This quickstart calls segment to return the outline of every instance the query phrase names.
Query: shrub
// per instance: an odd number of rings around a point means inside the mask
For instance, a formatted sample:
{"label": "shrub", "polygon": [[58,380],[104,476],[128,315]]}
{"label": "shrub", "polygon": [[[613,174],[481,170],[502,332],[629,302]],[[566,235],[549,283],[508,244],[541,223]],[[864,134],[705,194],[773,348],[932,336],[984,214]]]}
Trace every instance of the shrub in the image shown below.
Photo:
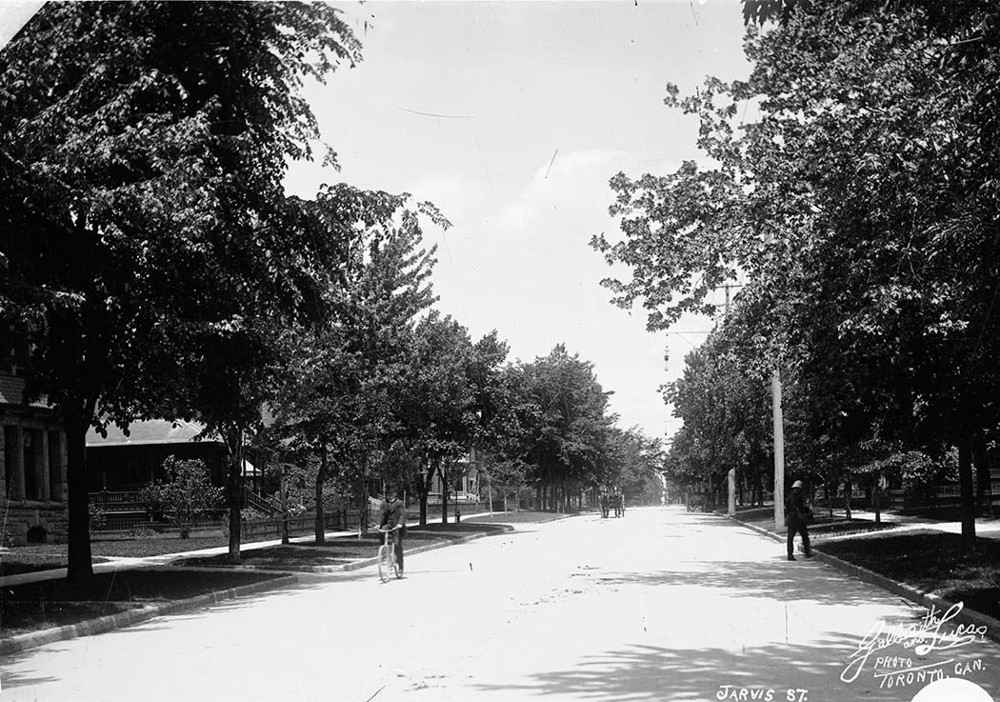
{"label": "shrub", "polygon": [[209,511],[222,501],[223,489],[211,485],[208,469],[202,461],[197,459],[182,460],[170,455],[163,464],[164,470],[168,476],[167,480],[149,484],[143,491],[143,499],[153,512],[161,511],[176,525],[180,528],[180,538],[188,538],[193,524],[198,517]]}

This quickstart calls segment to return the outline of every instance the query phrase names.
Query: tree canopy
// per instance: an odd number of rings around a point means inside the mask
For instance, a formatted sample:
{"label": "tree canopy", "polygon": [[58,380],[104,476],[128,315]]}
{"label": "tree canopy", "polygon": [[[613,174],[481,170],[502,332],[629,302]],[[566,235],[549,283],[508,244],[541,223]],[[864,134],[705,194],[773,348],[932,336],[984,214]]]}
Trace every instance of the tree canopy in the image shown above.
{"label": "tree canopy", "polygon": [[[0,203],[0,221],[10,226],[0,283],[2,338],[24,372],[30,394],[47,396],[62,412],[69,440],[70,578],[87,577],[91,573],[86,517],[84,434],[90,425],[113,421],[123,424],[147,414],[200,415],[212,427],[251,422],[260,392],[256,368],[266,367],[274,328],[307,318],[314,291],[327,285],[326,276],[339,252],[338,242],[316,237],[298,221],[299,207],[285,198],[281,182],[289,159],[310,158],[318,134],[314,117],[299,92],[303,79],[321,78],[339,65],[359,60],[361,46],[335,9],[321,3],[47,3],[0,54],[0,161],[4,182],[24,195]],[[226,406],[213,412],[213,399]]]}
{"label": "tree canopy", "polygon": [[[736,353],[740,372],[752,379],[777,366],[788,381],[794,457],[801,470],[886,440],[938,454],[946,444],[960,447],[962,486],[969,486],[971,445],[997,429],[995,355],[997,270],[993,231],[997,216],[996,164],[995,113],[984,108],[995,103],[994,65],[986,58],[996,47],[996,10],[978,2],[958,3],[944,11],[939,3],[748,2],[743,3],[749,28],[745,48],[754,68],[748,80],[729,83],[710,78],[691,96],[668,88],[666,104],[699,118],[703,163],[687,162],[671,176],[614,176],[612,214],[621,218],[621,239],[594,238],[592,244],[610,263],[630,266],[632,278],[604,281],[621,306],[643,301],[651,329],[665,329],[687,311],[716,313],[709,294],[722,285],[739,282],[745,286],[714,340],[688,362],[692,375],[673,386],[677,400],[690,390],[704,404],[740,408],[732,393],[740,377],[717,373]],[[739,425],[738,415],[716,407],[712,418],[697,416],[691,404],[683,408],[688,440],[710,451],[706,436],[725,434]],[[745,340],[738,347],[719,342],[726,336]],[[971,539],[973,524],[967,515],[963,532]]]}

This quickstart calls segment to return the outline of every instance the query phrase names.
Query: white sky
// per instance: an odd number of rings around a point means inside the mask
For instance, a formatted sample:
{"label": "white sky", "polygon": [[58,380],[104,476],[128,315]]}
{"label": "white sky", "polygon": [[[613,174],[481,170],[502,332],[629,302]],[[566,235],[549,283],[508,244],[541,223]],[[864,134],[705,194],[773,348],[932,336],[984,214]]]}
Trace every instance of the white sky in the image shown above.
{"label": "white sky", "polygon": [[[682,372],[684,355],[705,335],[647,333],[643,309],[627,312],[609,304],[610,294],[598,282],[612,271],[587,242],[600,231],[615,241],[619,229],[606,212],[613,198],[607,181],[620,170],[632,176],[672,171],[683,159],[696,158],[697,123],[663,106],[667,81],[690,91],[709,74],[728,79],[747,77],[750,69],[742,54],[742,18],[739,0],[692,0],[564,2],[372,2],[362,6],[340,4],[364,44],[364,60],[356,69],[339,71],[324,88],[308,93],[326,139],[339,154],[341,174],[321,174],[313,167],[295,167],[288,181],[291,190],[310,197],[321,182],[343,180],[359,186],[406,192],[434,202],[455,225],[447,233],[429,229],[427,239],[440,247],[435,283],[442,311],[453,314],[477,338],[494,329],[511,344],[511,356],[528,362],[562,342],[592,364],[625,428],[637,424],[653,437],[673,433],[678,427],[656,388]],[[708,321],[691,320],[676,329],[709,329]],[[365,34],[364,20],[375,24]]]}
{"label": "white sky", "polygon": [[[628,312],[613,306],[599,280],[612,272],[587,242],[600,232],[616,241],[618,228],[606,213],[612,199],[607,180],[621,170],[632,176],[670,172],[684,159],[696,158],[697,123],[662,105],[667,81],[689,93],[707,74],[729,79],[746,77],[750,69],[742,55],[742,20],[740,0],[624,0],[540,2],[409,2],[332,3],[341,8],[364,45],[364,60],[356,69],[338,71],[325,86],[309,86],[307,92],[325,139],[338,153],[342,172],[322,171],[317,164],[295,164],[286,183],[290,192],[311,198],[321,183],[345,181],[361,187],[412,193],[417,200],[432,200],[455,226],[446,233],[429,227],[426,238],[439,246],[434,282],[441,310],[456,317],[476,339],[494,329],[511,345],[511,357],[530,362],[561,342],[593,366],[625,428],[638,424],[649,436],[671,435],[678,427],[656,388],[681,374],[684,356],[704,335],[646,333],[644,310]],[[0,0],[0,47],[27,12],[41,3]],[[710,323],[693,319],[676,328],[706,330]]]}

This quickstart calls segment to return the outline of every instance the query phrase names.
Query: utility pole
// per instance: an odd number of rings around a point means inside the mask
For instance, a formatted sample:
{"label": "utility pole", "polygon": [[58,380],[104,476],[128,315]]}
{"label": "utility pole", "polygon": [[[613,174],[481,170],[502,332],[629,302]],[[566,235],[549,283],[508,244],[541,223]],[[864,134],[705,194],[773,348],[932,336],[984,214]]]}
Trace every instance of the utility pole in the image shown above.
{"label": "utility pole", "polygon": [[[736,512],[736,472],[735,467],[731,467],[728,472],[728,499],[727,512],[729,516],[734,516]],[[728,319],[730,304],[730,289],[732,286],[727,284],[723,286],[725,291],[725,314]]]}
{"label": "utility pole", "polygon": [[[781,533],[785,531],[784,516],[784,448],[782,405],[780,372],[776,363],[772,376],[772,399],[773,421],[774,451],[774,511],[775,531]],[[728,473],[728,513],[731,517],[736,512],[735,499],[736,480],[735,468],[731,468]],[[725,312],[728,317],[730,302],[730,288],[739,286],[727,284],[723,286],[725,293]]]}
{"label": "utility pole", "polygon": [[784,517],[783,513],[784,505],[783,491],[784,487],[784,454],[783,421],[781,403],[781,382],[777,364],[772,375],[773,422],[774,444],[774,513],[775,531],[781,533],[785,531]]}

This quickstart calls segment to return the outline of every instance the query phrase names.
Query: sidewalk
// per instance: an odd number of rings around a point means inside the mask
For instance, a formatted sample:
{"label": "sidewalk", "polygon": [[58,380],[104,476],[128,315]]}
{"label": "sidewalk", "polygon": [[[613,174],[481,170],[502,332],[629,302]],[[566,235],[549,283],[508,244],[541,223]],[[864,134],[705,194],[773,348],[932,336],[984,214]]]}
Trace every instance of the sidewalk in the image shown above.
{"label": "sidewalk", "polygon": [[[891,524],[899,524],[901,529],[913,529],[924,528],[957,534],[961,534],[961,521],[946,521],[912,515],[899,514],[893,511],[882,511],[880,517],[881,522]],[[976,537],[1000,539],[1000,519],[977,518],[975,526]],[[875,522],[875,512],[863,509],[851,509],[852,518]],[[834,516],[844,514],[844,509],[834,509]],[[817,514],[826,514],[826,510],[817,510]]]}
{"label": "sidewalk", "polygon": [[[94,563],[93,567],[94,573],[111,572],[121,570],[174,565],[183,566],[183,562],[175,565],[175,561],[197,557],[208,557],[228,553],[228,545],[203,549],[178,552],[138,558],[126,557],[110,557],[104,562]],[[53,568],[0,577],[0,587],[42,581],[64,579],[67,575],[67,568]],[[271,540],[241,544],[241,553],[283,545],[280,538]],[[325,531],[325,539],[348,538],[358,536],[358,530]],[[291,544],[314,542],[314,534],[289,538]],[[478,517],[489,516],[488,512],[473,514],[462,516],[466,520]],[[410,520],[407,524],[408,528],[419,527],[419,520]]]}
{"label": "sidewalk", "polygon": [[[812,551],[814,560],[824,563],[846,574],[900,596],[930,610],[934,608],[942,612],[949,611],[956,603],[881,574],[867,568],[825,552],[822,543],[813,542]],[[911,530],[928,529],[951,533],[961,533],[961,522],[947,522],[920,517],[883,512],[880,519],[884,523],[897,523],[900,527],[887,531],[877,531],[860,537],[877,539]],[[1000,621],[960,603],[960,610],[955,619],[968,625],[985,627],[987,637],[1000,644]],[[714,513],[732,522],[781,543],[785,542],[786,534],[776,532],[773,528],[773,522],[768,526],[743,521],[720,510]],[[976,535],[993,540],[1000,539],[1000,522],[990,519],[983,525],[977,518]],[[851,509],[852,518],[874,521],[874,512]],[[834,542],[841,538],[859,538],[858,534],[846,534],[842,536],[832,536],[827,539]],[[796,540],[796,551],[802,552],[802,543]],[[834,510],[834,519],[837,515],[844,510]]]}

